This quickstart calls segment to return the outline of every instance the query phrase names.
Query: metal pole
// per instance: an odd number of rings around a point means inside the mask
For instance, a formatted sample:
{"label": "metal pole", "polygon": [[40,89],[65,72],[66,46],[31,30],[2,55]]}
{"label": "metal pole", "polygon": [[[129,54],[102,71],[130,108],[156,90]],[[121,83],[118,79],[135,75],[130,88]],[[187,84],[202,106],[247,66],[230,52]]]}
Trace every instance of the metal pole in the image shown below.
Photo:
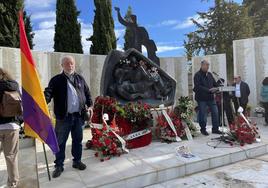
{"label": "metal pole", "polygon": [[47,171],[49,181],[51,181],[50,171],[49,168],[48,163],[47,156],[45,148],[45,144],[43,143],[42,142],[43,148],[45,159]]}

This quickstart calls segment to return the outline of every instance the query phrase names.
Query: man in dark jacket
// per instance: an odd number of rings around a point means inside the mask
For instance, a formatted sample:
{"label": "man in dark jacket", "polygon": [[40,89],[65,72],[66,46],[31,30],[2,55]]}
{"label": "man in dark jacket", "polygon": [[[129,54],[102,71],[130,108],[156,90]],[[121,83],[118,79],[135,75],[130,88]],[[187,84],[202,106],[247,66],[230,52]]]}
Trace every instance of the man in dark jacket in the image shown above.
{"label": "man in dark jacket", "polygon": [[236,112],[240,106],[244,109],[244,112],[246,112],[246,108],[248,103],[248,97],[250,93],[250,91],[249,87],[247,83],[241,80],[241,76],[235,76],[234,78],[234,82],[233,86],[235,87],[235,91],[233,93],[233,99]]}
{"label": "man in dark jacket", "polygon": [[208,71],[209,67],[209,65],[208,61],[204,60],[201,63],[201,69],[197,72],[196,73],[194,77],[194,84],[195,100],[197,101],[199,110],[198,113],[199,124],[201,129],[201,133],[206,136],[209,135],[206,129],[207,120],[207,116],[208,106],[210,110],[212,118],[212,133],[217,134],[222,134],[219,130],[219,122],[218,111],[216,103],[214,98],[214,94],[218,89],[217,90],[218,85],[213,77],[213,75]]}
{"label": "man in dark jacket", "polygon": [[90,92],[88,86],[85,81],[83,77],[75,72],[75,62],[73,56],[66,56],[62,58],[61,64],[63,69],[62,73],[55,76],[50,80],[49,84],[44,93],[48,104],[53,97],[54,103],[54,111],[56,118],[56,123],[55,130],[60,150],[56,155],[55,165],[55,169],[53,173],[54,178],[60,176],[64,169],[65,152],[66,142],[68,138],[70,131],[72,136],[72,146],[73,164],[73,168],[77,169],[82,170],[86,169],[86,165],[81,162],[82,150],[83,128],[84,123],[83,112],[87,111],[92,105],[92,101]]}

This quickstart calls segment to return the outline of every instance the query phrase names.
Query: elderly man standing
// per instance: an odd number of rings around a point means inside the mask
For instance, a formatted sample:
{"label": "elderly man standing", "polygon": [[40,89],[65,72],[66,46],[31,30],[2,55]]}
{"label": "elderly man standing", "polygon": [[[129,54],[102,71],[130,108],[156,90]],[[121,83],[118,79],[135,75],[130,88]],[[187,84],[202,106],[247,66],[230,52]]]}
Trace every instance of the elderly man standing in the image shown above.
{"label": "elderly man standing", "polygon": [[48,104],[53,98],[54,104],[54,111],[56,118],[56,123],[55,130],[60,150],[56,155],[55,165],[55,169],[53,173],[53,178],[59,177],[64,170],[65,150],[67,140],[70,132],[72,137],[72,144],[73,168],[77,169],[82,170],[86,169],[86,165],[81,162],[82,150],[83,129],[84,121],[83,114],[89,110],[92,105],[92,101],[90,92],[87,84],[82,76],[75,72],[75,59],[71,56],[64,56],[61,61],[61,65],[63,69],[63,72],[53,77],[50,81],[48,86],[44,93]]}
{"label": "elderly man standing", "polygon": [[201,67],[199,71],[195,73],[194,78],[194,87],[193,91],[195,92],[195,100],[197,101],[198,105],[199,112],[198,114],[199,124],[201,128],[201,133],[206,136],[209,135],[209,134],[206,129],[207,120],[207,116],[208,106],[210,110],[212,118],[212,133],[217,134],[221,134],[221,131],[219,131],[219,122],[218,111],[216,103],[214,98],[214,94],[218,89],[217,90],[218,85],[213,77],[213,75],[208,71],[209,69],[209,62],[205,60],[204,59],[201,63]]}
{"label": "elderly man standing", "polygon": [[250,89],[247,83],[241,80],[241,76],[234,76],[234,82],[233,86],[235,87],[235,91],[233,93],[234,104],[236,112],[240,106],[244,109],[244,113],[246,112],[246,108],[248,103],[248,98],[250,94]]}

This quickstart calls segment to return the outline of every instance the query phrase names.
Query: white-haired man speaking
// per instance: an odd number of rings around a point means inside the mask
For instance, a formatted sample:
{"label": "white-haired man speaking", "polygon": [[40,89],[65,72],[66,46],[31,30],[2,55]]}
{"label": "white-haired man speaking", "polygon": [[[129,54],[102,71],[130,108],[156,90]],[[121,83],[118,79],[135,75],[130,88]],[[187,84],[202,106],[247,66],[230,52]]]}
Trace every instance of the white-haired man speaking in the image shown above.
{"label": "white-haired man speaking", "polygon": [[60,150],[56,155],[55,165],[55,169],[53,173],[53,178],[59,177],[64,170],[65,150],[67,140],[70,132],[72,137],[72,150],[71,150],[73,158],[73,168],[80,170],[86,169],[86,165],[81,162],[82,150],[83,129],[84,121],[83,115],[87,112],[92,105],[92,101],[90,92],[87,84],[82,76],[75,72],[75,59],[71,56],[64,56],[61,61],[61,65],[63,69],[63,72],[53,77],[50,81],[48,86],[44,92],[47,103],[49,103],[53,98],[54,106],[54,113],[56,117],[56,123],[55,130]]}

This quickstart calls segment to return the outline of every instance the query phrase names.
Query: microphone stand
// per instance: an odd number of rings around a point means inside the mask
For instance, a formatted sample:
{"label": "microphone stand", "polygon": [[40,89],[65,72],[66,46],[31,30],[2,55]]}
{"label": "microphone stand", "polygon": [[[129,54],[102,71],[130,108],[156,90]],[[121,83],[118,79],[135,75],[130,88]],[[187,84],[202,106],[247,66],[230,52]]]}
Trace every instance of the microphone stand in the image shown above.
{"label": "microphone stand", "polygon": [[[216,138],[212,138],[211,140],[217,140],[221,142],[228,143],[230,143],[227,141],[229,140],[225,138],[224,127],[225,122],[224,119],[224,114],[223,99],[223,92],[225,92],[221,90],[220,92],[221,96],[221,120],[222,130],[222,134],[221,136]],[[217,73],[212,72],[217,78],[220,83],[221,87],[224,87],[224,84],[221,79]],[[217,146],[213,147],[216,148],[217,148]]]}

